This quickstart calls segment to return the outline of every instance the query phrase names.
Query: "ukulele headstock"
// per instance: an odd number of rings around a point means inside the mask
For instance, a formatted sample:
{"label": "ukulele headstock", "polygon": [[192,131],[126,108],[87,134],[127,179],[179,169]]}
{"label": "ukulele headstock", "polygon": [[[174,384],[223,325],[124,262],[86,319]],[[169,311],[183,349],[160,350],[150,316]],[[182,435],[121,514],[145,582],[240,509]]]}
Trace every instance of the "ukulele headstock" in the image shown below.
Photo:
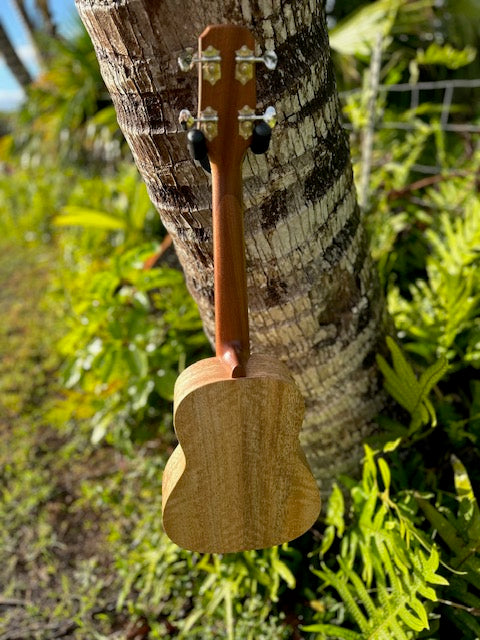
{"label": "ukulele headstock", "polygon": [[206,28],[198,39],[198,53],[195,57],[191,49],[178,59],[181,70],[188,70],[197,64],[199,90],[197,119],[193,117],[189,111],[182,109],[179,120],[184,128],[189,129],[189,144],[193,158],[201,161],[206,155],[213,164],[240,164],[249,145],[255,153],[263,153],[267,150],[271,131],[275,123],[275,110],[271,106],[261,115],[256,115],[256,62],[262,62],[270,69],[275,69],[277,60],[276,54],[272,51],[265,52],[263,56],[255,56],[255,40],[247,28],[234,25],[214,25]]}

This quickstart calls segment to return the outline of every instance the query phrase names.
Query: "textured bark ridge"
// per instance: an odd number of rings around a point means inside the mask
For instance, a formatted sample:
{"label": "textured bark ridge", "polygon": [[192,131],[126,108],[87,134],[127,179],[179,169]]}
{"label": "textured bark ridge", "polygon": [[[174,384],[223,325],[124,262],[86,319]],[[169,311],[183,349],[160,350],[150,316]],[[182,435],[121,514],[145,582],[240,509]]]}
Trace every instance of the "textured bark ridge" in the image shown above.
{"label": "textured bark ridge", "polygon": [[197,37],[208,24],[227,23],[244,24],[252,30],[261,49],[274,48],[280,61],[274,72],[257,67],[258,108],[275,105],[279,122],[272,137],[271,149],[265,157],[248,153],[244,165],[244,191],[248,287],[252,351],[269,353],[285,361],[306,398],[307,412],[301,438],[310,463],[320,484],[326,487],[336,473],[354,468],[362,454],[361,441],[372,430],[372,422],[382,405],[374,354],[383,338],[383,303],[356,200],[347,139],[341,125],[322,4],[314,0],[210,0],[180,4],[175,0],[75,0],[81,16],[94,42],[102,73],[113,100],[121,126],[162,221],[171,234],[191,292],[199,307],[208,336],[214,336],[211,201],[209,178],[188,157],[185,138],[176,121],[181,107],[196,111],[196,73],[182,74],[177,67],[177,55],[188,46],[195,46]]}
{"label": "textured bark ridge", "polygon": [[19,57],[10,39],[1,22],[0,23],[0,55],[4,60],[9,69],[15,78],[23,88],[27,88],[32,81],[32,79],[29,72],[22,61]]}

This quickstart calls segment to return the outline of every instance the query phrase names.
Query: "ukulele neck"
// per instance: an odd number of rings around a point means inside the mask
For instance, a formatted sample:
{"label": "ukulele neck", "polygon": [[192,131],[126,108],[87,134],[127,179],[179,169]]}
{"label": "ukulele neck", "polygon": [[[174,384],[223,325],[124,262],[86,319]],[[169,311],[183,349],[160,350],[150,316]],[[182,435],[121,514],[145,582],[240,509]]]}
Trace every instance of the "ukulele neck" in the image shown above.
{"label": "ukulele neck", "polygon": [[222,165],[212,163],[212,198],[214,254],[215,316],[216,338],[216,354],[227,366],[233,378],[246,376],[245,367],[250,355],[249,342],[248,309],[245,257],[242,188],[242,174],[241,163],[229,162],[228,157]]}
{"label": "ukulele neck", "polygon": [[[204,123],[208,154],[212,173],[212,201],[214,250],[216,354],[226,366],[232,378],[246,376],[246,365],[249,358],[249,337],[242,198],[242,162],[250,143],[251,133],[246,135],[240,125],[239,114],[243,109],[254,110],[256,104],[255,67],[250,63],[239,62],[238,55],[243,49],[254,52],[255,44],[253,36],[245,27],[236,25],[210,25],[199,37],[198,60],[203,61],[199,66],[199,121]],[[213,115],[217,118],[214,126],[205,119]],[[246,80],[242,74],[246,65],[248,72]]]}

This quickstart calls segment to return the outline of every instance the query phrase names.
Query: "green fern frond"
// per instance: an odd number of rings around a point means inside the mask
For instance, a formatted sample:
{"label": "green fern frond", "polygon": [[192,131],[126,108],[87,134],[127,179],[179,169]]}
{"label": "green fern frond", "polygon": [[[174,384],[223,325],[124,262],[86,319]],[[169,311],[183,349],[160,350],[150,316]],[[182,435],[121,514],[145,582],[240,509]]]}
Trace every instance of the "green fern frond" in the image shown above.
{"label": "green fern frond", "polygon": [[325,563],[322,563],[322,570],[312,570],[314,574],[321,578],[325,584],[330,585],[337,591],[354,621],[363,633],[368,625],[368,621],[366,617],[362,612],[355,599],[354,595],[348,586],[347,577],[342,572],[336,573],[327,567]]}
{"label": "green fern frond", "polygon": [[[462,636],[466,638],[480,638],[480,625],[478,617],[480,613],[480,545],[480,512],[466,468],[457,457],[451,456],[458,504],[457,514],[453,512],[448,502],[440,507],[434,506],[422,496],[415,495],[416,500],[426,518],[438,534],[439,539],[444,543],[444,556],[451,574],[450,584],[444,591],[442,615],[448,618]],[[446,585],[446,580],[435,573],[439,562],[438,553],[417,569],[428,574],[430,584]],[[442,500],[439,494],[438,501]]]}
{"label": "green fern frond", "polygon": [[345,508],[343,495],[340,489],[336,483],[334,483],[327,507],[327,511],[325,519],[326,528],[323,537],[321,546],[319,550],[320,555],[322,556],[327,552],[334,540],[336,535],[340,538],[342,538],[345,528],[344,513]]}
{"label": "green fern frond", "polygon": [[448,214],[442,213],[440,220],[440,233],[430,229],[426,230],[426,235],[434,251],[434,255],[438,257],[446,270],[452,273],[477,261],[479,257],[480,235],[480,204],[477,198],[470,198],[466,203],[463,217],[457,216],[452,220]]}
{"label": "green fern frond", "polygon": [[384,388],[400,405],[410,413],[411,421],[408,432],[410,436],[423,426],[430,423],[432,427],[436,426],[436,416],[434,408],[428,396],[432,389],[445,374],[448,369],[448,364],[446,359],[442,357],[427,369],[417,378],[411,366],[407,361],[400,348],[391,337],[387,337],[387,345],[391,353],[393,369],[381,355],[377,356],[378,365],[385,378]]}
{"label": "green fern frond", "polygon": [[322,581],[321,592],[332,589],[338,594],[349,617],[351,629],[337,628],[328,620],[329,624],[312,625],[304,630],[319,632],[324,638],[362,638],[370,640],[411,640],[420,632],[429,628],[427,601],[437,601],[436,587],[447,585],[447,580],[437,573],[439,565],[439,555],[436,547],[428,547],[412,521],[405,515],[405,509],[400,509],[390,495],[390,470],[385,459],[376,459],[373,450],[366,445],[362,482],[351,488],[354,525],[343,533],[340,554],[335,557],[336,569],[324,560],[318,569],[311,569]]}
{"label": "green fern frond", "polygon": [[[441,355],[458,366],[466,361],[480,363],[480,344],[477,331],[478,327],[477,319],[480,311],[480,279],[479,275],[480,255],[480,203],[477,197],[467,192],[461,194],[457,187],[452,186],[453,192],[442,194],[436,205],[445,212],[440,215],[439,227],[427,229],[426,236],[431,248],[426,258],[427,279],[420,279],[410,287],[410,299],[403,298],[398,289],[392,287],[389,293],[389,308],[398,330],[405,334],[407,349],[418,354],[428,362]],[[464,215],[452,214],[449,205],[453,201],[464,204]],[[442,185],[440,191],[448,189],[447,185]],[[428,194],[435,197],[433,190]]]}
{"label": "green fern frond", "polygon": [[356,632],[329,624],[314,624],[302,627],[302,630],[310,632],[316,632],[320,633],[322,638],[330,638],[334,640],[364,640],[364,636],[360,633]]}
{"label": "green fern frond", "polygon": [[454,472],[454,480],[457,497],[459,502],[458,517],[459,523],[463,530],[467,535],[470,542],[477,544],[480,552],[480,510],[466,469],[462,463],[456,456],[452,455],[451,459]]}
{"label": "green fern frond", "polygon": [[480,590],[480,537],[478,533],[480,526],[480,511],[466,469],[457,457],[452,459],[454,470],[455,484],[459,506],[457,516],[451,513],[449,519],[426,500],[420,496],[416,496],[417,501],[427,519],[437,531],[440,537],[448,547],[452,555],[449,563],[451,567],[465,571],[464,580]]}
{"label": "green fern frond", "polygon": [[[392,580],[392,586],[388,587],[385,579],[387,575],[391,578],[394,573],[392,563],[387,570],[376,569],[377,584],[372,594],[376,592],[375,600],[367,590],[359,575],[338,557],[340,571],[336,574],[323,564],[322,570],[314,572],[336,590],[362,635],[353,637],[369,638],[369,640],[400,640],[412,638],[411,631],[419,632],[429,628],[427,609],[418,596],[436,601],[436,594],[433,588],[427,586],[427,582],[438,584],[445,584],[444,578],[430,571],[425,574],[415,571],[408,576]],[[312,625],[304,630],[321,631],[329,637],[343,637],[337,628],[330,625]],[[429,559],[421,563],[425,568],[428,564]],[[360,608],[365,609],[365,615]]]}

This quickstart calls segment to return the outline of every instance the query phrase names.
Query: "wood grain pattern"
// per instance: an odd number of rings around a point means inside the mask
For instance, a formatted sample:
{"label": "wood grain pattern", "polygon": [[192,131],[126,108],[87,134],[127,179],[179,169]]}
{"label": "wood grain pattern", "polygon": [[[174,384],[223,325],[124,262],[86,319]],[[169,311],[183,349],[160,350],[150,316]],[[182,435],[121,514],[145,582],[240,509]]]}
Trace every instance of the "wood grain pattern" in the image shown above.
{"label": "wood grain pattern", "polygon": [[269,547],[298,537],[314,524],[319,514],[320,500],[318,489],[299,444],[298,437],[304,410],[303,399],[285,366],[269,356],[253,354],[247,364],[246,378],[231,379],[219,358],[211,358],[195,363],[179,376],[175,390],[174,417],[179,444],[166,465],[163,480],[163,524],[168,536],[182,547],[196,551],[221,553]]}

